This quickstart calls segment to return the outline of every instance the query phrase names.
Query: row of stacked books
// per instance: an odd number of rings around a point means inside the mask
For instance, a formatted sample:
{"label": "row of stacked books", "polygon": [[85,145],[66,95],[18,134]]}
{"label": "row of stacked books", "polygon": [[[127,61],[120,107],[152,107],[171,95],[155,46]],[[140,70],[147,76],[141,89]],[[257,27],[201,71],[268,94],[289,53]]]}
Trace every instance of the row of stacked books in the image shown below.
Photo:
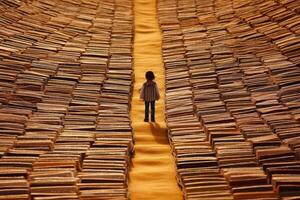
{"label": "row of stacked books", "polygon": [[[184,199],[216,199],[233,200],[233,196],[231,192],[230,187],[225,178],[221,173],[221,168],[219,167],[216,152],[207,140],[207,136],[203,128],[194,112],[193,91],[193,84],[188,67],[189,63],[186,58],[186,53],[184,31],[188,31],[199,30],[195,27],[189,29],[183,30],[177,17],[177,13],[184,18],[195,9],[189,6],[191,4],[184,1],[180,9],[175,6],[180,3],[174,0],[158,1],[158,15],[163,37],[163,41],[162,50],[166,76],[165,80],[166,88],[166,119],[169,132],[169,138],[170,142],[176,162],[177,170],[177,175],[178,181],[182,188],[184,195]],[[185,13],[184,8],[188,8],[189,12]]]}
{"label": "row of stacked books", "polygon": [[[230,198],[239,199],[291,199],[299,197],[299,158],[298,141],[300,126],[298,115],[299,105],[299,87],[296,80],[299,80],[299,70],[297,61],[288,56],[284,50],[276,46],[276,42],[269,39],[267,35],[260,33],[255,26],[237,14],[242,13],[250,19],[258,17],[246,6],[255,7],[255,3],[241,0],[232,1],[232,5],[224,0],[200,2],[201,1],[179,0],[178,1],[160,2],[158,10],[160,22],[163,33],[163,49],[166,72],[166,88],[168,84],[168,75],[175,80],[179,79],[191,82],[189,87],[178,84],[166,91],[166,99],[171,101],[177,108],[167,107],[166,113],[181,109],[175,102],[180,101],[178,96],[190,96],[195,112],[189,113],[187,108],[177,116],[176,123],[195,115],[199,118],[203,128],[202,134],[198,133],[196,138],[201,137],[206,144],[185,143],[187,138],[174,139],[178,136],[170,133],[170,139],[177,162],[178,175],[186,198],[193,198],[196,190],[202,195],[204,184],[200,182],[202,175],[198,173],[189,174],[189,180],[182,176],[182,171],[192,168],[196,171],[215,168],[229,186]],[[292,13],[282,20],[287,20],[295,18],[294,10],[286,8],[288,3],[282,2],[277,7],[269,6],[268,9],[281,13],[282,8]],[[189,154],[196,151],[200,146],[213,156],[210,161],[199,156],[195,158]],[[174,76],[167,66],[176,65],[179,60],[188,68],[182,68]],[[167,114],[167,123],[171,133],[174,131],[171,116]],[[188,88],[192,88],[192,96],[188,93],[180,94],[181,87]],[[265,18],[256,24],[263,26],[266,22],[275,23],[273,19]],[[188,125],[179,129],[187,133],[191,133]],[[209,198],[219,199],[210,193]],[[189,190],[191,185],[195,187],[193,191]],[[187,164],[180,164],[183,159]],[[179,147],[183,142],[185,147]],[[184,149],[190,149],[188,154]],[[216,185],[211,188],[220,188]],[[190,76],[184,76],[187,72]]]}
{"label": "row of stacked books", "polygon": [[[0,131],[1,144],[0,149],[0,172],[1,185],[0,199],[34,199],[38,200],[63,199],[84,199],[88,200],[101,199],[127,199],[127,177],[132,146],[132,134],[130,122],[128,115],[131,86],[132,7],[130,2],[121,0],[115,1],[48,0],[26,1],[5,0],[0,2],[0,9],[4,11],[0,15],[0,22],[3,27],[0,34],[0,122],[1,126]],[[124,51],[117,48],[122,43]],[[8,24],[6,19],[12,19]]]}
{"label": "row of stacked books", "polygon": [[99,103],[100,109],[97,116],[96,125],[96,132],[95,136],[96,140],[87,153],[83,161],[83,171],[79,176],[83,175],[82,183],[80,186],[81,198],[86,200],[107,199],[123,200],[129,199],[128,188],[128,175],[130,164],[131,155],[133,151],[133,144],[132,129],[129,114],[132,89],[132,63],[133,23],[132,2],[128,0],[115,0],[115,10],[111,30],[111,37],[109,51],[108,67],[106,73],[106,78],[103,84]]}
{"label": "row of stacked books", "polygon": [[[240,71],[248,80],[239,82],[239,86],[219,89],[227,108],[232,114],[246,138],[252,143],[256,154],[257,161],[264,169],[269,178],[269,182],[272,182],[274,190],[278,191],[280,196],[286,198],[298,198],[299,193],[297,183],[297,170],[285,170],[288,168],[298,168],[299,151],[291,143],[297,144],[299,133],[300,122],[295,115],[299,99],[296,100],[298,84],[294,81],[299,78],[298,60],[293,59],[292,54],[286,54],[284,49],[277,45],[277,41],[281,41],[285,43],[286,38],[293,38],[294,32],[291,30],[286,34],[286,26],[282,26],[283,23],[289,23],[293,24],[293,19],[298,17],[293,10],[286,8],[282,3],[276,4],[266,1],[265,3],[259,4],[255,4],[255,10],[259,10],[268,16],[263,16],[253,11],[252,5],[244,5],[239,8],[235,7],[234,10],[245,9],[249,11],[247,19],[237,15],[232,18],[227,18],[232,21],[237,20],[240,23],[229,27],[224,26],[229,34],[228,37],[239,38],[233,43],[225,45],[232,50],[233,56],[237,61]],[[267,27],[271,24],[276,24],[279,26],[276,35],[270,32],[260,32],[256,27]],[[238,111],[231,102],[235,102],[243,100],[244,110],[240,104]],[[278,16],[286,12],[291,13],[280,20],[272,17]],[[289,48],[296,48],[294,42],[284,44]],[[217,10],[224,9],[224,3],[216,4]],[[249,18],[258,20],[254,22],[249,23]],[[231,28],[239,31],[237,33],[231,32]],[[228,54],[226,59],[232,59]],[[256,128],[256,132],[250,129]],[[290,178],[295,175],[296,179]],[[293,184],[288,183],[289,179]],[[280,168],[279,172],[275,168]],[[283,182],[277,181],[277,178]],[[298,53],[293,50],[293,53]]]}
{"label": "row of stacked books", "polygon": [[[300,53],[296,50],[299,49],[299,37],[300,29],[299,2],[295,0],[289,1],[280,1],[276,2],[269,0],[264,1],[254,1],[249,4],[242,6],[243,7],[236,6],[235,12],[237,16],[251,26],[258,33],[263,35],[270,40],[279,48],[282,54],[289,58],[293,63],[299,64],[300,62],[299,57]],[[246,10],[248,12],[243,12]]]}

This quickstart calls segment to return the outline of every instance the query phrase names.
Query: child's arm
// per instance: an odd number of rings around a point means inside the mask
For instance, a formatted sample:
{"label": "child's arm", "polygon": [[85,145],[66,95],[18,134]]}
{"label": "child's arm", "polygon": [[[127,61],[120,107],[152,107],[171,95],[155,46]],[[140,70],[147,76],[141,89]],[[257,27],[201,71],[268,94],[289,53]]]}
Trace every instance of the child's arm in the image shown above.
{"label": "child's arm", "polygon": [[160,98],[159,90],[157,84],[155,84],[155,90],[156,96],[156,100],[159,100]]}
{"label": "child's arm", "polygon": [[140,90],[140,99],[144,100],[144,83],[142,87]]}

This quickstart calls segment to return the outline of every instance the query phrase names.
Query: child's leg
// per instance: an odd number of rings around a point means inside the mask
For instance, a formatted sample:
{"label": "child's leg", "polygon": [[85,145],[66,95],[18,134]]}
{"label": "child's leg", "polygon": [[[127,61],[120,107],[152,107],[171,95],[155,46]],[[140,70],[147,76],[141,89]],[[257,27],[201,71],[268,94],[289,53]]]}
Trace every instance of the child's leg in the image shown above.
{"label": "child's leg", "polygon": [[144,121],[148,121],[149,119],[149,102],[145,101],[145,116]]}
{"label": "child's leg", "polygon": [[155,101],[152,101],[151,104],[151,121],[154,122],[155,120]]}

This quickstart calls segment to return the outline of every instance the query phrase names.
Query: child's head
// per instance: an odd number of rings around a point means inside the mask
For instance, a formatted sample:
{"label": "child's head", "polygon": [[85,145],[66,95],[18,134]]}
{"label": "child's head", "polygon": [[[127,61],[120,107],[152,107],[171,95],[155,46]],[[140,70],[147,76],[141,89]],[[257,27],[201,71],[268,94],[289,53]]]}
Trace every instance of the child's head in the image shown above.
{"label": "child's head", "polygon": [[154,73],[151,71],[147,71],[145,76],[147,80],[151,80],[151,81],[155,79]]}

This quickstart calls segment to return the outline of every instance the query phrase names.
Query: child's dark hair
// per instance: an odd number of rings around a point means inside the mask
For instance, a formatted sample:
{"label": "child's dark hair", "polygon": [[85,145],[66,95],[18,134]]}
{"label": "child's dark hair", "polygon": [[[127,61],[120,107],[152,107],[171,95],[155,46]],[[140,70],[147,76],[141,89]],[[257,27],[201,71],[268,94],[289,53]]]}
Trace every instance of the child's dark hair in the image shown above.
{"label": "child's dark hair", "polygon": [[149,80],[154,80],[155,78],[154,73],[151,71],[147,71],[145,77],[146,75],[146,79]]}

